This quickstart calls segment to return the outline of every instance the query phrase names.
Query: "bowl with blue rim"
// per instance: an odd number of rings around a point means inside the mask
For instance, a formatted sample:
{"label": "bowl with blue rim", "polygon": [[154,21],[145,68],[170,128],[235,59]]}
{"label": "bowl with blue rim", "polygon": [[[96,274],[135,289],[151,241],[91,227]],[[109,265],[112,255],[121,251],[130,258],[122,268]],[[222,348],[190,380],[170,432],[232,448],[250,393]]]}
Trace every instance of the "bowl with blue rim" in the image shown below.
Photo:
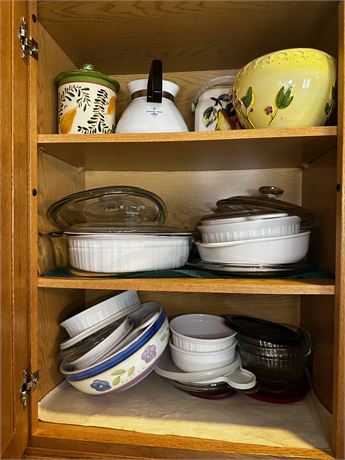
{"label": "bowl with blue rim", "polygon": [[151,302],[153,310],[159,308],[159,314],[157,318],[143,330],[139,330],[133,337],[132,341],[125,340],[122,345],[121,342],[117,348],[113,353],[105,357],[100,361],[89,367],[77,370],[66,361],[61,361],[60,370],[70,384],[83,393],[98,395],[114,391],[124,391],[134,386],[146,377],[155,367],[158,359],[164,351],[169,341],[169,324],[166,313],[158,302]]}

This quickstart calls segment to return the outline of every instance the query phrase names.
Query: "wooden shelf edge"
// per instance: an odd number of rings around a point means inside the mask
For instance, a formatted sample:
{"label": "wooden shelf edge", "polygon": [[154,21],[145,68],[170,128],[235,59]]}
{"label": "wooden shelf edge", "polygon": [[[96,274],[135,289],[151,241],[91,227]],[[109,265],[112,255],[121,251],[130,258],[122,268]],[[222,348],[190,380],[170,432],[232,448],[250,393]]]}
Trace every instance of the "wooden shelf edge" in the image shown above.
{"label": "wooden shelf edge", "polygon": [[[96,429],[96,441],[92,442],[94,451],[98,452],[103,449],[108,454],[112,454],[127,451],[126,446],[131,446],[140,455],[140,450],[144,449],[147,454],[147,448],[158,449],[168,455],[176,451],[184,454],[183,458],[188,455],[188,451],[212,454],[233,454],[237,455],[229,458],[242,458],[242,454],[246,458],[258,458],[262,456],[270,456],[292,458],[321,459],[328,460],[333,459],[330,449],[306,448],[270,446],[229,442],[188,437],[184,437],[169,435],[157,435],[104,428],[84,427],[81,431],[79,426],[73,425],[55,424],[39,421],[37,430],[33,434],[29,446],[35,454],[34,447],[49,447],[49,438],[53,437],[57,449],[72,447],[69,440],[73,440],[73,450],[82,449],[86,440],[88,443],[86,449],[88,448]],[[31,458],[27,454],[25,458]],[[171,458],[181,458],[177,456]],[[29,454],[30,450],[25,453]]]}
{"label": "wooden shelf edge", "polygon": [[319,127],[297,128],[287,128],[267,129],[222,131],[202,132],[170,133],[128,133],[124,134],[120,133],[110,134],[87,134],[83,135],[77,134],[69,134],[65,135],[59,134],[38,134],[38,144],[47,144],[86,143],[128,143],[163,142],[177,142],[212,141],[262,139],[268,139],[304,137],[337,136],[337,126],[321,126]]}
{"label": "wooden shelf edge", "polygon": [[222,279],[215,278],[211,279],[200,279],[162,278],[158,279],[152,278],[67,278],[60,278],[40,276],[37,283],[38,287],[47,288],[74,289],[129,290],[133,289],[145,291],[178,292],[230,293],[239,294],[269,294],[314,295],[334,295],[335,291],[334,280],[324,279]]}

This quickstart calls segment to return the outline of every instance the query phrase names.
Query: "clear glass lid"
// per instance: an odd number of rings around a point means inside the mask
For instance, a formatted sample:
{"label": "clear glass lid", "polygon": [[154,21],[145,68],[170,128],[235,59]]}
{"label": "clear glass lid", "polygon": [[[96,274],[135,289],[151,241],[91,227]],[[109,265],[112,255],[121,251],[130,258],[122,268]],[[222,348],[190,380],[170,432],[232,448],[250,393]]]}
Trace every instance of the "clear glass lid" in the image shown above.
{"label": "clear glass lid", "polygon": [[214,214],[203,217],[202,222],[222,219],[226,219],[238,217],[254,216],[258,216],[270,213],[273,217],[275,213],[284,213],[291,215],[297,216],[301,218],[301,231],[313,228],[319,224],[319,218],[304,208],[299,206],[276,198],[284,193],[283,189],[275,186],[263,186],[259,188],[260,196],[235,196],[217,201],[217,208]]}
{"label": "clear glass lid", "polygon": [[166,221],[167,215],[167,208],[161,198],[152,192],[141,188],[129,186],[110,186],[87,190],[69,195],[51,205],[47,212],[48,218],[57,226],[62,229],[66,229],[76,225],[84,225],[84,233],[86,230],[87,226],[117,226],[121,227],[158,224],[162,224]]}
{"label": "clear glass lid", "polygon": [[164,236],[191,236],[192,232],[182,228],[171,227],[157,223],[147,224],[143,223],[129,222],[127,224],[119,225],[113,222],[92,222],[90,223],[85,223],[77,224],[66,229],[64,233],[68,235],[80,235],[109,234],[107,235],[116,234],[132,234]]}

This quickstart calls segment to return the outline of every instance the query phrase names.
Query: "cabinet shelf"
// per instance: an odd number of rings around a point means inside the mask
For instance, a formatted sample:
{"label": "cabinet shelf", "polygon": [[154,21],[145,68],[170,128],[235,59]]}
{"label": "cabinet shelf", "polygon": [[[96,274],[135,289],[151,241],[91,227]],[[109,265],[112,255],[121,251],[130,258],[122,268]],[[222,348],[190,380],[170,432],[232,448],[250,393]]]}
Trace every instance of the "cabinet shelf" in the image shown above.
{"label": "cabinet shelf", "polygon": [[309,127],[311,128],[267,129],[201,132],[171,133],[144,133],[79,135],[75,134],[38,134],[38,146],[48,153],[75,166],[93,170],[158,170],[162,169],[169,170],[251,169],[266,168],[297,167],[304,160],[303,151],[309,151],[315,156],[336,146],[337,126]]}
{"label": "cabinet shelf", "polygon": [[326,279],[234,279],[220,279],[216,278],[208,279],[200,279],[162,278],[158,279],[144,278],[63,278],[40,276],[38,279],[38,287],[47,288],[70,289],[130,290],[133,289],[145,291],[178,292],[230,293],[239,294],[275,294],[298,295],[332,295],[335,293],[334,280]]}

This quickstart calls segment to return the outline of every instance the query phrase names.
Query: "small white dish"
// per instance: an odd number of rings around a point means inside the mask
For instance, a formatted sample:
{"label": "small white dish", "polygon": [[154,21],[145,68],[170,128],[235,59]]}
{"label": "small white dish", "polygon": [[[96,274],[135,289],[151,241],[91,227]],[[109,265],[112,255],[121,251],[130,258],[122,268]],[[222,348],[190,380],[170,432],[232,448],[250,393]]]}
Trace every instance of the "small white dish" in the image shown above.
{"label": "small white dish", "polygon": [[65,328],[69,335],[73,337],[87,329],[118,313],[128,307],[140,303],[140,299],[136,290],[123,292],[92,306],[60,323],[61,326]]}
{"label": "small white dish", "polygon": [[[162,307],[158,307],[158,303],[156,311],[152,311],[146,314],[146,316],[141,315],[141,320],[135,319],[135,314],[128,316],[129,321],[135,328],[130,331],[123,339],[112,347],[102,358],[102,360],[113,354],[130,345],[147,329],[157,320],[162,310]],[[157,303],[152,302],[143,303],[144,307],[150,308]]]}
{"label": "small white dish", "polygon": [[221,316],[204,314],[186,314],[177,316],[170,321],[171,340],[176,347],[186,351],[199,352],[211,352],[224,349],[229,347],[234,343],[236,334],[226,323],[225,319]]}
{"label": "small white dish", "polygon": [[86,368],[96,363],[108,354],[111,349],[112,349],[126,337],[131,331],[133,327],[129,320],[128,315],[122,322],[107,338],[103,340],[93,348],[79,358],[73,361],[69,361],[70,366],[71,364],[76,369],[81,370]]}
{"label": "small white dish", "polygon": [[141,308],[143,304],[139,303],[131,306],[94,325],[77,335],[68,339],[67,339],[60,343],[60,350],[64,350],[74,345],[94,333],[109,325],[114,322],[119,320],[125,316]]}
{"label": "small white dish", "polygon": [[186,372],[194,372],[207,370],[225,366],[232,363],[234,361],[236,348],[236,342],[229,347],[225,349],[209,352],[195,352],[182,350],[176,347],[170,342],[169,344],[171,352],[171,356],[173,361],[178,368]]}

